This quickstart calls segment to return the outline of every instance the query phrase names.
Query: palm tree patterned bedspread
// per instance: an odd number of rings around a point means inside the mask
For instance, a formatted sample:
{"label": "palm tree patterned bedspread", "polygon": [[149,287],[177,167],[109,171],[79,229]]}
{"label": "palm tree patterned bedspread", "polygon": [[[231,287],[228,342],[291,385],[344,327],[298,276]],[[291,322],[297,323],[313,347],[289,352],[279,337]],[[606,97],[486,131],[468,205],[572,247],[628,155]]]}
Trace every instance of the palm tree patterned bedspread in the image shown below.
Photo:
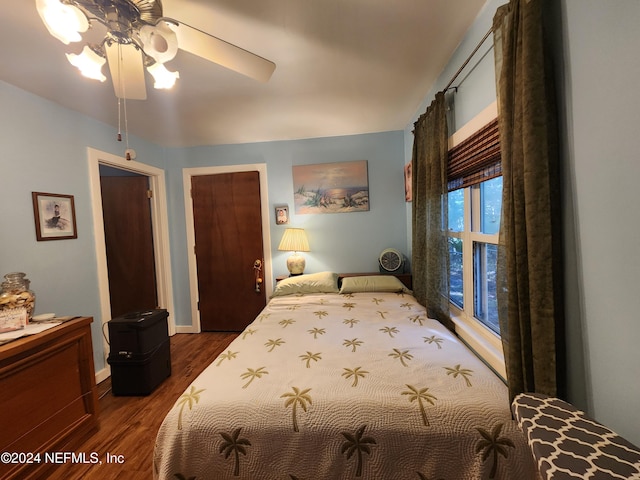
{"label": "palm tree patterned bedspread", "polygon": [[377,293],[292,295],[273,298],[261,313],[193,383],[177,401],[158,431],[153,461],[154,479],[302,479],[408,479],[453,480],[478,479],[527,480],[536,478],[535,467],[524,436],[511,417],[507,389],[503,382],[438,321],[427,318],[424,308],[408,293]]}

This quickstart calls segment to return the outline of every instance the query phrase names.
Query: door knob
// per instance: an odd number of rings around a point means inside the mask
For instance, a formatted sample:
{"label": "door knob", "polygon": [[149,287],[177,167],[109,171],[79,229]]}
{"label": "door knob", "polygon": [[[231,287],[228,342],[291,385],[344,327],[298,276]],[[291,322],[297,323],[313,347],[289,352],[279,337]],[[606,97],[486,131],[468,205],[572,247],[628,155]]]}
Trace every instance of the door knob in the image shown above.
{"label": "door knob", "polygon": [[256,259],[253,266],[254,270],[255,278],[255,291],[256,293],[260,293],[261,289],[261,285],[263,281],[261,273],[262,269],[262,260],[260,259]]}

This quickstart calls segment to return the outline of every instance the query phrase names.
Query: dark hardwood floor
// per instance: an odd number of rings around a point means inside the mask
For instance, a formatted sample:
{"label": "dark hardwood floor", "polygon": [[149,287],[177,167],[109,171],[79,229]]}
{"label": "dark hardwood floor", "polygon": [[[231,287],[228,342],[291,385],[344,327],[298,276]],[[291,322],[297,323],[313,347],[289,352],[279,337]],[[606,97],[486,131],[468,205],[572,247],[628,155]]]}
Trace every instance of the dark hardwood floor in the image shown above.
{"label": "dark hardwood floor", "polygon": [[[238,333],[217,333],[206,332],[199,334],[177,334],[171,338],[172,375],[163,382],[151,395],[144,397],[130,397],[112,396],[109,379],[98,385],[100,410],[99,415],[100,429],[75,450],[78,452],[85,452],[88,458],[94,451],[99,457],[103,464],[63,464],[47,474],[46,480],[74,480],[78,479],[101,480],[148,480],[152,478],[152,456],[156,434],[164,417],[178,398],[201,371],[236,337]],[[107,455],[114,461],[121,460],[122,463],[106,463]]]}

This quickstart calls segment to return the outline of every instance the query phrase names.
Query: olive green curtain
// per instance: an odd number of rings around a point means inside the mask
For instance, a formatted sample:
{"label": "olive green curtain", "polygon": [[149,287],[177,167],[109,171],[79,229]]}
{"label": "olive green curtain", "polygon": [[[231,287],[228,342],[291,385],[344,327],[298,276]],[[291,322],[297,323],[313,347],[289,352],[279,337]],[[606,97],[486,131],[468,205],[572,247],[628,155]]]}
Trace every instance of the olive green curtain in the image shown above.
{"label": "olive green curtain", "polygon": [[425,306],[430,316],[439,320],[448,328],[454,329],[449,314],[449,266],[448,243],[446,228],[447,223],[447,184],[448,134],[445,96],[444,92],[439,92],[431,104],[414,124],[414,139],[412,157],[412,189],[413,193],[412,216],[412,268],[414,295],[419,302]]}
{"label": "olive green curtain", "polygon": [[543,19],[543,0],[512,0],[497,10],[493,24],[503,185],[503,198],[498,265],[498,295],[499,317],[508,383],[511,397],[521,392],[536,392],[556,396],[561,395],[564,349],[562,332],[564,327],[563,306],[561,222],[560,212],[559,163],[555,99],[549,57],[546,53]]}

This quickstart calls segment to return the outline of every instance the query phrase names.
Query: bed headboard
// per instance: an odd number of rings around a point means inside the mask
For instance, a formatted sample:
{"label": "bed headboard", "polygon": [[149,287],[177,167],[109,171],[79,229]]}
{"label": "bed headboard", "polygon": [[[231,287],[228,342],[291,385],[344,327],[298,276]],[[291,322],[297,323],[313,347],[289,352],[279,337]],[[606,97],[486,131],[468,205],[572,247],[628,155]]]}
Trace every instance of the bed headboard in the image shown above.
{"label": "bed headboard", "polygon": [[391,275],[397,277],[408,289],[412,290],[412,275],[408,273],[386,274],[374,272],[375,273],[346,273],[338,274],[338,285],[340,286],[343,278],[348,277],[360,276],[383,275]]}

